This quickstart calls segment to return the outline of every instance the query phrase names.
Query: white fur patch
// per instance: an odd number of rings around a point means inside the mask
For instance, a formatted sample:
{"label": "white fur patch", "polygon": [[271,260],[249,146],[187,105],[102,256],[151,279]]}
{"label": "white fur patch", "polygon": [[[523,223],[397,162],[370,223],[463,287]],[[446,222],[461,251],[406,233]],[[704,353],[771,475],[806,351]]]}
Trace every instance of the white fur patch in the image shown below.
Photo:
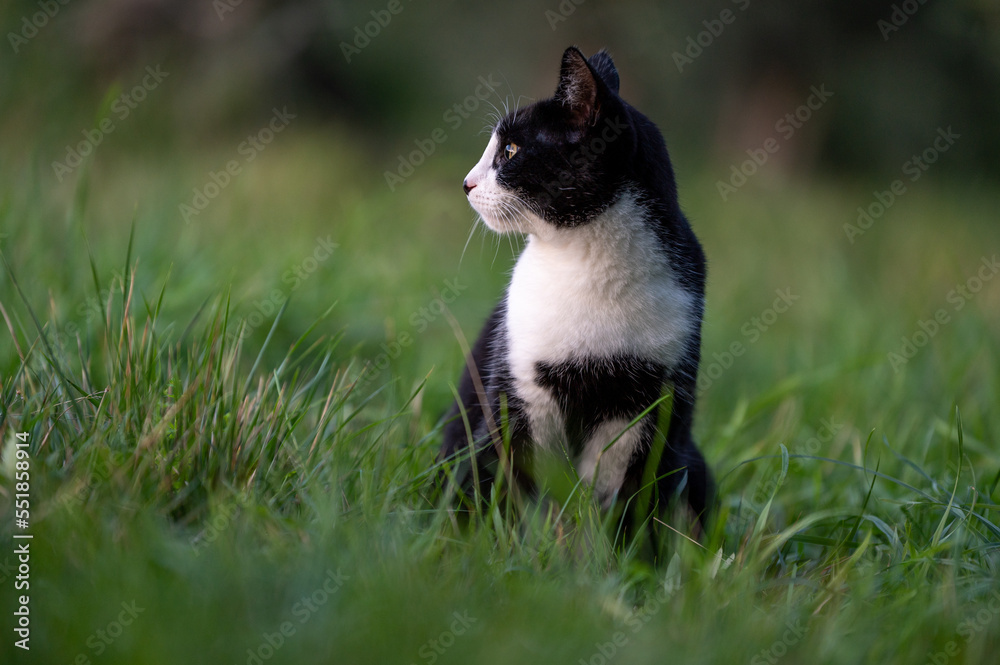
{"label": "white fur patch", "polygon": [[[603,508],[609,508],[622,484],[634,449],[641,443],[642,424],[637,424],[626,432],[629,421],[622,419],[608,420],[598,426],[586,443],[577,464],[577,471],[584,481],[593,482],[595,494]],[[619,434],[620,437],[611,448],[604,450]]]}
{"label": "white fur patch", "polygon": [[493,133],[489,142],[481,158],[465,178],[465,183],[469,186],[479,186],[484,185],[488,175],[493,170],[493,161],[497,151],[499,139],[497,134]]}
{"label": "white fur patch", "polygon": [[494,133],[481,158],[465,178],[466,185],[474,188],[468,193],[468,201],[490,228],[500,233],[508,233],[512,232],[529,233],[540,231],[542,222],[534,215],[527,213],[527,206],[514,194],[502,188],[496,181],[496,168],[493,162],[499,146],[499,137]]}
{"label": "white fur patch", "polygon": [[[696,325],[694,297],[679,285],[659,240],[644,219],[645,210],[627,193],[601,216],[578,228],[558,228],[535,219],[526,222],[542,232],[529,234],[527,246],[517,261],[508,291],[506,323],[509,343],[509,357],[516,393],[525,403],[532,434],[537,444],[551,450],[560,446],[565,437],[563,418],[549,390],[536,383],[536,366],[538,362],[557,363],[585,357],[606,357],[619,354],[630,355],[672,366],[680,359]],[[635,445],[640,441],[637,427],[603,454],[597,485],[602,494],[617,489]],[[582,476],[593,475],[597,453],[624,429],[625,423],[608,423],[593,435],[577,465]]]}

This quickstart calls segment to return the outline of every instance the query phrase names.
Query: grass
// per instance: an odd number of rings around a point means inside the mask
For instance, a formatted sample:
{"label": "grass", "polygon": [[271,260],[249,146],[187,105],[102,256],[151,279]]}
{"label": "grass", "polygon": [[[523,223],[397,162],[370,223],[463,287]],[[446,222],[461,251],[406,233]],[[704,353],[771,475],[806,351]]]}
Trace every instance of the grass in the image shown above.
{"label": "grass", "polygon": [[[176,209],[232,149],[211,147],[197,157],[170,151],[156,162],[111,153],[47,197],[48,167],[8,174],[0,194],[4,260],[0,352],[0,507],[12,516],[15,432],[28,432],[31,458],[31,652],[15,650],[9,627],[16,602],[12,519],[0,531],[3,662],[86,663],[342,663],[556,662],[561,663],[992,662],[1000,635],[998,548],[1000,286],[988,279],[958,310],[948,294],[1000,248],[995,190],[963,183],[922,182],[851,244],[843,231],[875,184],[841,182],[751,183],[724,204],[715,193],[715,169],[680,173],[684,203],[712,261],[696,436],[718,479],[719,500],[712,527],[700,543],[688,538],[680,521],[665,543],[669,556],[656,564],[610,546],[600,513],[585,496],[568,502],[559,525],[542,509],[511,518],[499,501],[463,528],[431,488],[443,413],[462,361],[439,297],[458,286],[448,310],[471,338],[502,288],[516,245],[477,234],[463,253],[471,218],[454,182],[463,165],[444,155],[391,194],[350,136],[301,126],[275,144],[190,226]],[[943,307],[950,318],[897,372],[887,358]],[[327,235],[339,246],[325,260],[306,261]],[[373,363],[387,368],[358,379]]]}

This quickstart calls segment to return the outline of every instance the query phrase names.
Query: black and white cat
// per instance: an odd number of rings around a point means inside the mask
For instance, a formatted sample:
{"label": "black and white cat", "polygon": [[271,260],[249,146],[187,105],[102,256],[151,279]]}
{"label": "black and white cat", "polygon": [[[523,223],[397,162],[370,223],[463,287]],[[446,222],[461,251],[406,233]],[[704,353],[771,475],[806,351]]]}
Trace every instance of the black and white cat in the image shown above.
{"label": "black and white cat", "polygon": [[532,487],[531,461],[546,452],[571,459],[581,479],[593,483],[595,496],[605,508],[638,492],[657,428],[656,408],[628,431],[628,424],[661,398],[665,384],[673,387],[672,408],[665,446],[658,462],[656,492],[664,505],[682,488],[692,512],[703,518],[711,493],[711,478],[691,436],[704,301],[705,261],[702,249],[680,209],[674,174],[662,136],[652,122],[619,97],[619,76],[611,57],[603,50],[588,60],[573,46],[563,54],[558,86],[554,97],[511,112],[498,123],[484,154],[462,183],[470,203],[490,228],[500,233],[527,233],[527,244],[516,263],[507,293],[489,318],[473,349],[459,387],[459,398],[448,415],[442,454],[447,459],[473,449],[480,482],[487,485],[497,470],[501,422],[508,428],[515,472],[521,483]]}

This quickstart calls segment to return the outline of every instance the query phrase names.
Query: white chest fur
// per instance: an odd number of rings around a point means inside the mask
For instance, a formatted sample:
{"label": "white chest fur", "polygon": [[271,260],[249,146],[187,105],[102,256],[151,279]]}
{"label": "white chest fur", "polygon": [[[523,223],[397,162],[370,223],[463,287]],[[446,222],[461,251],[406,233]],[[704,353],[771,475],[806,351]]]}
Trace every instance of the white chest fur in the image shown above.
{"label": "white chest fur", "polygon": [[672,365],[680,357],[693,328],[694,297],[679,286],[656,235],[643,218],[645,212],[628,194],[601,216],[581,228],[553,230],[545,238],[532,234],[516,265],[508,291],[507,324],[511,364],[516,379],[532,379],[537,361],[557,362],[588,356],[606,356],[623,353]]}
{"label": "white chest fur", "polygon": [[[506,323],[510,363],[517,395],[524,402],[534,441],[551,450],[562,442],[564,435],[563,415],[550,392],[536,383],[537,362],[557,363],[582,358],[628,354],[672,366],[685,351],[695,324],[694,296],[680,287],[656,235],[644,220],[645,211],[628,194],[597,219],[580,228],[549,230],[543,234],[532,234],[515,267],[508,292]],[[638,444],[638,436],[624,436],[605,455],[595,482],[602,501],[607,502],[624,474],[631,447]],[[592,479],[603,448],[622,430],[607,423],[586,443],[577,467],[582,477]]]}

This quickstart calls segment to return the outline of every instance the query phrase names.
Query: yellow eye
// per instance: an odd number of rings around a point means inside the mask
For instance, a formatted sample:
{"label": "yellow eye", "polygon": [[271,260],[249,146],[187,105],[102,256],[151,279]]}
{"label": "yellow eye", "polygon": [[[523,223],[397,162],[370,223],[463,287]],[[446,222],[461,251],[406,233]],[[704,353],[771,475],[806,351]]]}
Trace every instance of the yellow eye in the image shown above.
{"label": "yellow eye", "polygon": [[505,148],[505,155],[507,159],[511,159],[517,152],[519,148],[517,144],[513,143],[509,143]]}

